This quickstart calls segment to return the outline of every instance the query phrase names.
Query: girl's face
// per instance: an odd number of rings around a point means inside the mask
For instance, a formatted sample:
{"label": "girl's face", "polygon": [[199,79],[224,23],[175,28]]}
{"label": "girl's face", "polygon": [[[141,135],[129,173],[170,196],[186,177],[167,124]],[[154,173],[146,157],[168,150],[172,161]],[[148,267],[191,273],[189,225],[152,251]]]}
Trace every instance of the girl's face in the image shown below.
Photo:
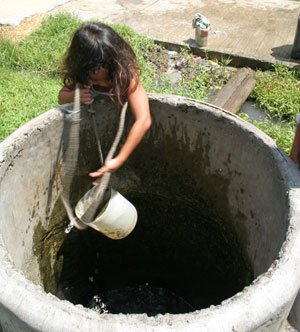
{"label": "girl's face", "polygon": [[94,85],[104,87],[111,87],[111,82],[109,78],[108,71],[105,69],[99,69],[94,73],[90,75],[90,81],[92,85]]}

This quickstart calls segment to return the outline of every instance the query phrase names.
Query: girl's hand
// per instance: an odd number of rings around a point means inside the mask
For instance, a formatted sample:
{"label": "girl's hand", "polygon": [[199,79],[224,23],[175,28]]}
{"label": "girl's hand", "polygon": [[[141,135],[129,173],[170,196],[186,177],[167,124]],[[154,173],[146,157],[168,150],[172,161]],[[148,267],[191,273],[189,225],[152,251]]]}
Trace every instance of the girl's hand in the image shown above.
{"label": "girl's hand", "polygon": [[[59,93],[58,98],[59,104],[63,104],[70,103],[74,101],[75,90],[67,87],[68,86],[63,86]],[[80,99],[81,103],[88,105],[92,104],[94,101],[94,97],[93,99],[90,90],[90,86],[88,85],[84,85],[83,88],[80,89]]]}
{"label": "girl's hand", "polygon": [[92,104],[94,101],[94,97],[93,99],[90,90],[90,86],[88,85],[84,85],[84,87],[80,89],[80,99],[81,103],[88,105]]}
{"label": "girl's hand", "polygon": [[94,178],[99,178],[92,182],[92,184],[96,186],[97,185],[101,182],[101,178],[103,175],[103,174],[108,172],[112,173],[116,171],[122,166],[123,162],[121,162],[118,158],[114,158],[104,164],[104,166],[103,166],[95,172],[88,173],[90,174],[88,175]]}

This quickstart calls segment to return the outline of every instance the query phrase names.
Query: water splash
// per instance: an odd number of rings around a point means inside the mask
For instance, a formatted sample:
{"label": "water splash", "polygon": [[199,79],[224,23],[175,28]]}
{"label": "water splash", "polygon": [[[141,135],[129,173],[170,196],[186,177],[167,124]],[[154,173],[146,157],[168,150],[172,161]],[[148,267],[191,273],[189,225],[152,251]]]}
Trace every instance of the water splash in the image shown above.
{"label": "water splash", "polygon": [[109,312],[107,308],[105,303],[104,303],[99,295],[95,295],[90,303],[90,307],[92,310],[97,312],[101,314],[102,313],[107,313]]}
{"label": "water splash", "polygon": [[70,233],[74,226],[75,225],[71,222],[70,222],[65,230],[65,233],[68,234]]}

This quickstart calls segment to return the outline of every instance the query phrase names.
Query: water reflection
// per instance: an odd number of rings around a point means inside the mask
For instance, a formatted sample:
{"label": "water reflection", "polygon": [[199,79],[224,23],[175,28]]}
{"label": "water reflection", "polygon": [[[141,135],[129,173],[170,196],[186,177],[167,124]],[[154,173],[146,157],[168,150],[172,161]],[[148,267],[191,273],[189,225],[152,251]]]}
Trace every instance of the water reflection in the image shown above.
{"label": "water reflection", "polygon": [[244,113],[248,115],[252,120],[261,121],[265,120],[267,118],[267,114],[261,109],[256,106],[253,100],[246,100],[241,109],[239,112],[240,113]]}

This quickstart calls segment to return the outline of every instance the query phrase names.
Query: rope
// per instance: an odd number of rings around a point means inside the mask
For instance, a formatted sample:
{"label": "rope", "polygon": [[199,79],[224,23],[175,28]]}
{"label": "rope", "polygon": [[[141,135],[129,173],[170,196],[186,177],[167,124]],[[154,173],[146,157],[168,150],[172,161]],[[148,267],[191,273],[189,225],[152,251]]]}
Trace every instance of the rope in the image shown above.
{"label": "rope", "polygon": [[[80,112],[80,89],[78,84],[76,84],[73,111],[66,111],[65,120],[65,126],[69,128],[66,132],[67,136],[64,141],[66,147],[65,150],[63,164],[63,177],[62,184],[63,188],[61,196],[62,202],[65,208],[70,223],[65,232],[69,233],[74,226],[79,229],[85,229],[87,224],[92,222],[96,213],[100,206],[104,197],[104,195],[110,181],[111,173],[106,173],[102,176],[101,181],[97,188],[92,202],[80,220],[75,216],[69,201],[71,185],[75,173],[78,157],[80,139],[79,135],[80,131],[80,123],[81,119]],[[123,107],[120,114],[120,120],[118,130],[116,136],[107,156],[104,162],[107,162],[112,159],[123,132],[127,107],[128,107],[128,102],[126,102]],[[89,109],[88,111],[92,114],[93,124],[97,142],[101,165],[103,165],[103,157],[100,140],[97,129],[94,110]]]}
{"label": "rope", "polygon": [[97,144],[100,160],[101,165],[103,165],[104,162],[102,150],[100,142],[100,138],[98,134],[97,123],[96,125],[95,114],[96,112],[90,108],[90,106],[88,107],[88,111],[92,116],[92,121],[95,134],[96,138]]}
{"label": "rope", "polygon": [[[94,220],[95,215],[101,204],[105,204],[105,202],[102,202],[105,192],[108,186],[110,179],[111,175],[110,171],[103,174],[100,183],[95,191],[95,196],[91,204],[81,218],[81,221],[86,224],[90,223]],[[124,129],[125,118],[126,112],[128,106],[128,102],[126,102],[123,107],[120,114],[120,120],[118,130],[113,143],[109,151],[105,160],[105,163],[112,159],[120,140],[122,134]],[[98,141],[97,144],[100,145],[100,141]]]}
{"label": "rope", "polygon": [[74,225],[79,229],[85,229],[86,225],[82,224],[76,217],[74,214],[69,201],[70,194],[72,182],[75,172],[78,159],[79,143],[79,136],[81,116],[80,115],[80,92],[79,85],[76,85],[75,92],[73,111],[66,111],[65,120],[64,124],[65,124],[66,129],[64,134],[69,135],[64,139],[65,149],[63,159],[63,167],[62,171],[63,175],[62,179],[62,183],[63,191],[62,189],[61,199],[66,211],[70,224],[66,231],[71,230]]}

